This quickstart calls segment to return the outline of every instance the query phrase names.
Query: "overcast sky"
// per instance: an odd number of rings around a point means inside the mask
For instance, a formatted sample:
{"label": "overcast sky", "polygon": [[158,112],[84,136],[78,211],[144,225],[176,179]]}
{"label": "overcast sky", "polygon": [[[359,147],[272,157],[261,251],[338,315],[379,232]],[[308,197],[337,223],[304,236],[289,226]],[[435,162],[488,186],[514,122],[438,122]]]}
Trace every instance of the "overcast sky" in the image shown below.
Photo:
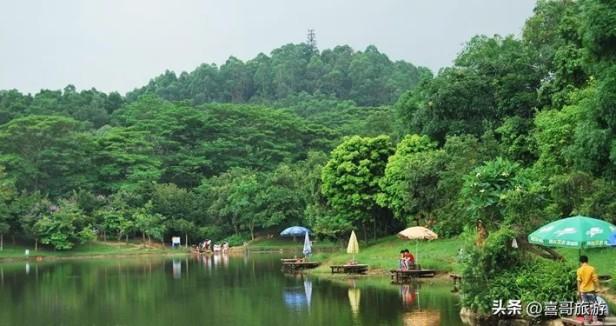
{"label": "overcast sky", "polygon": [[520,34],[525,20],[531,15],[535,0],[277,0],[10,0],[0,0],[0,89],[17,89],[27,92],[35,92],[42,88],[58,89],[72,83],[79,89],[95,87],[100,90],[125,92],[143,85],[167,68],[177,72],[190,71],[203,62],[222,64],[230,54],[246,61],[260,52],[268,53],[283,44],[304,42],[308,27],[316,30],[319,49],[345,44],[361,50],[372,43],[394,60],[401,59],[436,70],[449,64],[469,38],[477,34]]}

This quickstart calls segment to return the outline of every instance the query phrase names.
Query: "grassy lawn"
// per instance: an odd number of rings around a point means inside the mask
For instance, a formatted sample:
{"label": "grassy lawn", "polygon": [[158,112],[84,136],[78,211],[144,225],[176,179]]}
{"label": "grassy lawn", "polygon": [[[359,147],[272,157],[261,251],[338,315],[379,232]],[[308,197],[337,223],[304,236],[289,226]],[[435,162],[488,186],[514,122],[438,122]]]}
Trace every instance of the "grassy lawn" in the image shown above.
{"label": "grassy lawn", "polygon": [[[459,238],[441,239],[430,241],[419,241],[417,250],[414,241],[403,241],[394,236],[390,236],[368,244],[360,243],[360,253],[356,256],[356,260],[361,263],[369,264],[372,269],[381,269],[386,270],[396,268],[398,263],[399,250],[408,248],[418,259],[423,268],[433,269],[446,272],[461,272],[461,267],[457,260],[457,251],[463,247],[463,240]],[[590,263],[595,267],[600,275],[616,275],[616,249],[612,248],[587,249],[582,253],[589,256]],[[312,259],[322,261],[322,266],[318,268],[316,272],[330,272],[328,265],[348,263],[352,256],[341,250],[335,253],[319,253],[314,255]],[[558,251],[569,261],[577,265],[578,257],[578,249],[571,249],[559,248]]]}
{"label": "grassy lawn", "polygon": [[[304,237],[297,237],[294,242],[293,238],[282,238],[260,239],[255,240],[248,243],[248,248],[251,249],[265,250],[286,249],[293,249],[297,248],[301,250],[303,246]],[[318,241],[312,238],[313,248],[334,248],[337,246],[335,243],[328,241]]]}
{"label": "grassy lawn", "polygon": [[[589,263],[596,268],[598,275],[608,275],[615,276],[616,272],[616,248],[600,248],[598,249],[586,249],[581,253],[589,257]],[[568,260],[566,261],[572,262],[577,265],[579,254],[577,249],[560,248],[556,250]]]}
{"label": "grassy lawn", "polygon": [[145,247],[139,243],[111,242],[94,241],[83,245],[76,246],[70,250],[64,251],[57,251],[45,248],[40,248],[35,252],[32,246],[17,245],[5,244],[3,251],[0,251],[0,259],[26,258],[25,253],[26,248],[30,250],[30,256],[57,257],[101,256],[106,255],[125,255],[148,254],[161,254],[184,253],[187,251],[183,248],[179,249],[164,248],[159,246],[153,247]]}
{"label": "grassy lawn", "polygon": [[[399,263],[398,260],[400,250],[407,248],[415,255],[419,264],[424,268],[447,272],[460,272],[460,266],[457,261],[457,251],[463,246],[463,242],[460,238],[442,239],[431,241],[420,241],[416,246],[416,242],[412,241],[403,241],[394,236],[390,236],[376,241],[367,246],[360,243],[360,253],[356,256],[356,260],[360,263],[370,264],[371,269],[380,269],[385,270],[397,268]],[[323,253],[314,255],[313,260],[320,260],[324,262],[315,272],[330,272],[328,265],[348,263],[351,259],[351,255],[342,252],[331,254]]]}

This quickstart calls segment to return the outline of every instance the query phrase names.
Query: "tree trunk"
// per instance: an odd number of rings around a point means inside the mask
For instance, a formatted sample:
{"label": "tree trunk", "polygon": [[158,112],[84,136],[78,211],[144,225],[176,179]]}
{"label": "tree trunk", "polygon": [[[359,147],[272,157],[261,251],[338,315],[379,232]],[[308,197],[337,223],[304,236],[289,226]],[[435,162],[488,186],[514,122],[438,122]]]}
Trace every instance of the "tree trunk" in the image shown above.
{"label": "tree trunk", "polygon": [[3,234],[0,234],[0,251],[3,251]]}
{"label": "tree trunk", "polygon": [[146,233],[142,231],[142,241],[145,246],[146,239],[145,234]]}
{"label": "tree trunk", "polygon": [[185,236],[185,248],[188,248],[188,236],[186,231]]}
{"label": "tree trunk", "polygon": [[35,242],[35,249],[33,250],[38,251],[38,240],[36,237]]}
{"label": "tree trunk", "polygon": [[368,239],[368,235],[367,230],[365,223],[362,223],[362,230],[364,237],[364,239],[367,243]]}
{"label": "tree trunk", "polygon": [[255,239],[254,234],[254,224],[250,224],[250,226],[251,240],[254,240]]}
{"label": "tree trunk", "polygon": [[373,219],[373,240],[376,240],[377,236],[377,219],[376,215]]}
{"label": "tree trunk", "polygon": [[105,241],[107,241],[106,231],[103,231],[103,241],[107,242]]}
{"label": "tree trunk", "polygon": [[548,259],[559,261],[563,261],[564,257],[558,253],[558,252],[551,248],[543,246],[536,246],[529,243],[526,237],[516,237],[516,241],[520,249],[524,249],[534,254],[542,257]]}

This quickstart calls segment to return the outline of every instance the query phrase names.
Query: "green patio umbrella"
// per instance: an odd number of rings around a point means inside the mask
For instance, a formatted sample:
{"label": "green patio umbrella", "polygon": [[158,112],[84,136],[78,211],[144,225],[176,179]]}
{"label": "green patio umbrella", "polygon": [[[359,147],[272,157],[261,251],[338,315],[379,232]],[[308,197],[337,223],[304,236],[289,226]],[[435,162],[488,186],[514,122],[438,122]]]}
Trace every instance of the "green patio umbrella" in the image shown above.
{"label": "green patio umbrella", "polygon": [[616,231],[616,226],[603,220],[578,215],[571,217],[558,220],[543,226],[529,235],[527,240],[531,243],[552,247],[563,247],[578,248],[580,251],[584,248],[594,248],[609,247],[608,240],[611,234]]}

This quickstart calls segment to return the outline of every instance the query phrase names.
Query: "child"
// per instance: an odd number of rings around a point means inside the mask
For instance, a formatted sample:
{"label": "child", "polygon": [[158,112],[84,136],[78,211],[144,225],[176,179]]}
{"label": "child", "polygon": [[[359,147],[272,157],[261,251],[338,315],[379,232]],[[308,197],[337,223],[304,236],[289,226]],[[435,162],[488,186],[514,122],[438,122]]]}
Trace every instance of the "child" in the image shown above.
{"label": "child", "polygon": [[401,270],[407,270],[408,268],[408,267],[405,255],[405,250],[401,250],[400,252],[399,267]]}
{"label": "child", "polygon": [[410,267],[415,266],[415,259],[408,249],[405,249],[404,252],[403,256],[406,263],[407,269],[412,268]]}

